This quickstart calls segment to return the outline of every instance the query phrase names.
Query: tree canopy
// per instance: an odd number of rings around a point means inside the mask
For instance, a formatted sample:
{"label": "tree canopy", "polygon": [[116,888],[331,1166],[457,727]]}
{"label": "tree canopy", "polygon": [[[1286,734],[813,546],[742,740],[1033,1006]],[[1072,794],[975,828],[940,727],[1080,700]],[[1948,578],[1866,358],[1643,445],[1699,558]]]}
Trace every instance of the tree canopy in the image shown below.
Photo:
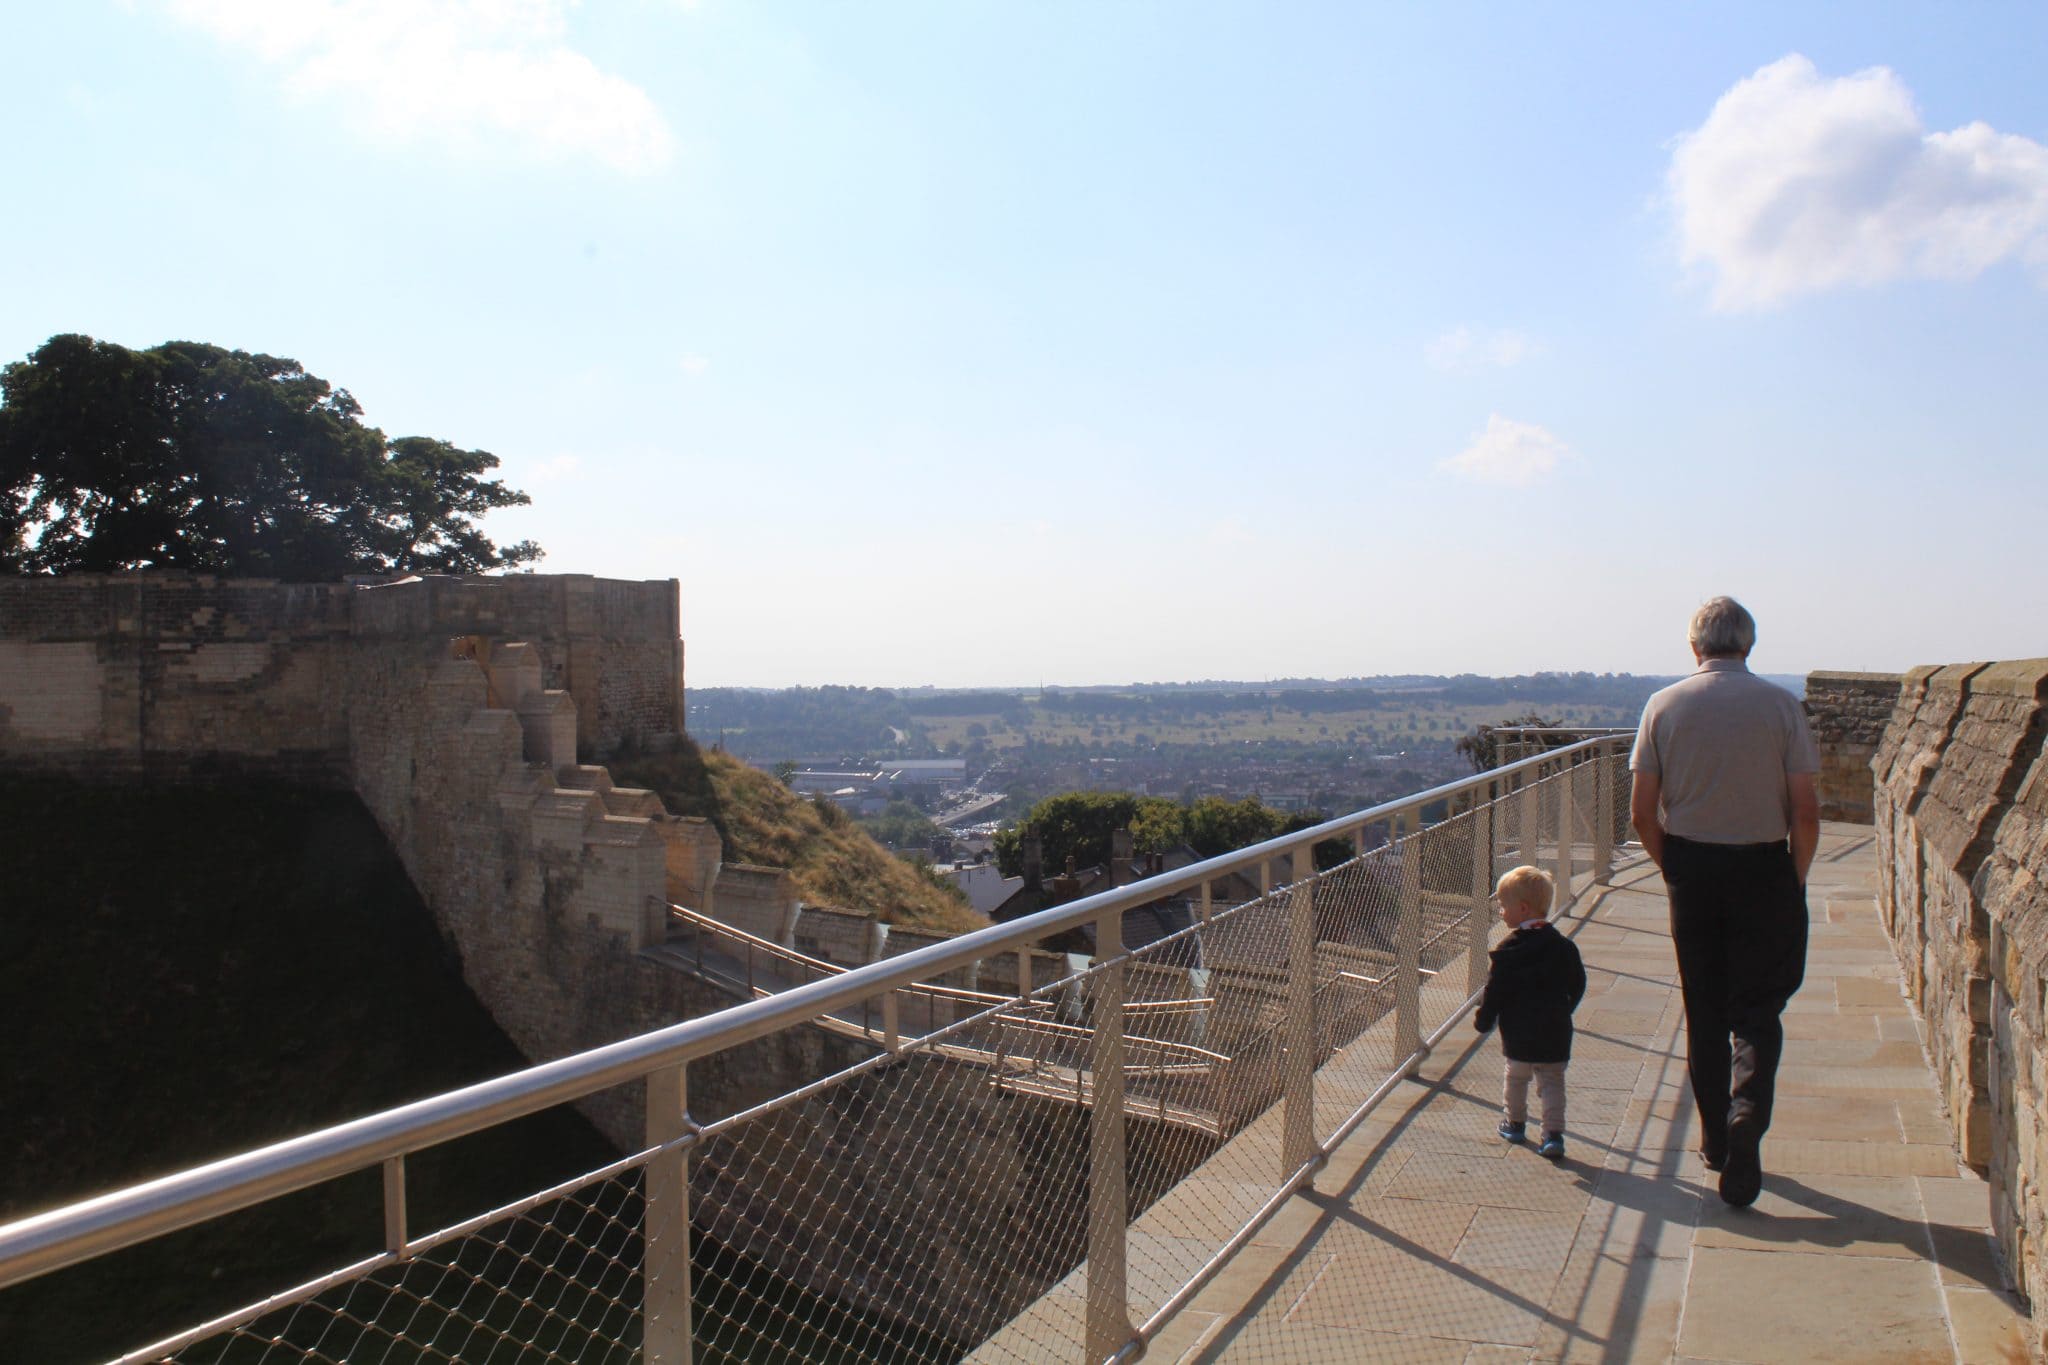
{"label": "tree canopy", "polygon": [[[1495,730],[1514,727],[1557,728],[1562,726],[1563,721],[1545,717],[1532,709],[1523,716],[1490,724],[1482,723],[1457,741],[1454,749],[1469,762],[1475,772],[1484,772],[1500,764],[1501,757],[1496,751],[1493,736]],[[1541,748],[1560,747],[1565,741],[1552,737],[1542,740]]]}
{"label": "tree canopy", "polygon": [[[1023,867],[1022,839],[1030,832],[1040,836],[1044,870],[1050,875],[1063,869],[1070,854],[1078,866],[1102,864],[1109,858],[1113,831],[1130,828],[1135,852],[1161,852],[1185,844],[1202,857],[1212,857],[1321,823],[1326,817],[1321,811],[1286,813],[1248,797],[1234,803],[1211,795],[1186,806],[1170,799],[1119,792],[1084,791],[1059,794],[1038,802],[1017,826],[998,832],[993,845],[1000,873],[1006,877],[1019,875]],[[1313,850],[1318,868],[1333,867],[1350,856],[1350,850],[1340,841],[1322,840]]]}
{"label": "tree canopy", "polygon": [[530,540],[500,548],[482,534],[475,519],[496,508],[528,504],[528,496],[484,475],[499,464],[494,455],[425,436],[390,437],[365,423],[355,399],[287,359],[192,342],[170,342],[143,351],[68,333],[52,338],[27,358],[0,370],[0,572],[55,573],[167,568],[315,581],[361,572],[469,573],[511,567],[542,557]]}

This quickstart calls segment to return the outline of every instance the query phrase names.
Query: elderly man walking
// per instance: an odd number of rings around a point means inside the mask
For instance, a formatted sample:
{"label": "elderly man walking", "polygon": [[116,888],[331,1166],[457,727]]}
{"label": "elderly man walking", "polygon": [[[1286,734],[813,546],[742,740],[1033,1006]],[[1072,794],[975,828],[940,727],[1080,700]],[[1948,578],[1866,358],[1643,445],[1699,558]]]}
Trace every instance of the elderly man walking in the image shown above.
{"label": "elderly man walking", "polygon": [[1761,1140],[1771,1120],[1776,1072],[1784,1043],[1780,1014],[1803,980],[1808,924],[1804,887],[1818,841],[1817,753],[1797,697],[1747,670],[1756,628],[1750,613],[1731,598],[1718,597],[1700,607],[1691,620],[1689,636],[1697,671],[1653,695],[1646,704],[1632,754],[1632,822],[1666,880],[1687,1024],[1689,1074],[1701,1124],[1703,1160],[1720,1175],[1720,1195],[1731,1206],[1753,1204],[1761,1188]]}

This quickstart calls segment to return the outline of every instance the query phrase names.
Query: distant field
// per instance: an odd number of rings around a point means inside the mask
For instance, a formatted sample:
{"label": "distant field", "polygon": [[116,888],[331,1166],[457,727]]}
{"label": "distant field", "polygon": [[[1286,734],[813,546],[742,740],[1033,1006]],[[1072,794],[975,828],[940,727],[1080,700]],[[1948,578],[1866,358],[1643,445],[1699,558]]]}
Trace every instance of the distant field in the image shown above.
{"label": "distant field", "polygon": [[[1025,721],[997,714],[920,717],[916,725],[925,740],[941,749],[956,742],[964,747],[979,739],[995,750],[1021,747],[1028,737],[1041,743],[1062,744],[1068,740],[1191,745],[1270,741],[1310,744],[1399,743],[1408,738],[1457,739],[1483,724],[1497,724],[1529,713],[1528,703],[1455,705],[1426,701],[1341,711],[1303,713],[1276,699],[1275,705],[1229,708],[1198,715],[1142,719],[1077,717],[1032,706]],[[1635,717],[1596,707],[1552,709],[1546,714],[1569,725],[1629,724]]]}
{"label": "distant field", "polygon": [[990,757],[1025,745],[1133,751],[1270,744],[1382,754],[1448,745],[1478,727],[1537,714],[1565,725],[1600,726],[1633,724],[1650,692],[1669,679],[1581,673],[1491,679],[1463,676],[1427,680],[1381,679],[1318,687],[1237,685],[1213,691],[1139,684],[1130,687],[945,693],[833,686],[776,690],[699,688],[690,696],[690,733],[753,762],[818,759],[861,764],[893,754],[911,758],[950,754]]}

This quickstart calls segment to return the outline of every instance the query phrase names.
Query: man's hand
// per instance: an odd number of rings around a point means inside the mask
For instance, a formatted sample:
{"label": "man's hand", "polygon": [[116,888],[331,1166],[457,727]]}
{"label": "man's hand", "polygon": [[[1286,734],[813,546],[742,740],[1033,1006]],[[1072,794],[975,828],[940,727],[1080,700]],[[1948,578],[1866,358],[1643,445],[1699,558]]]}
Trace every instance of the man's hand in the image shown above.
{"label": "man's hand", "polygon": [[1633,774],[1630,808],[1631,821],[1646,851],[1662,872],[1665,832],[1659,820],[1659,805],[1661,793],[1661,774],[1638,771]]}
{"label": "man's hand", "polygon": [[1789,800],[1790,848],[1799,884],[1804,890],[1817,849],[1820,819],[1815,775],[1810,773],[1787,774],[1787,788]]}

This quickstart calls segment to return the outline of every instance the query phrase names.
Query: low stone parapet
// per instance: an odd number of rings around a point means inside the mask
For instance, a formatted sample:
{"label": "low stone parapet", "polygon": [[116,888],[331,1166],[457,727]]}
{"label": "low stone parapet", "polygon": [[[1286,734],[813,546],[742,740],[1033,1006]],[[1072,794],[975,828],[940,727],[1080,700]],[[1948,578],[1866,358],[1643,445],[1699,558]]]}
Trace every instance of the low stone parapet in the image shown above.
{"label": "low stone parapet", "polygon": [[1807,676],[1804,701],[1807,719],[1820,754],[1821,768],[1817,782],[1823,820],[1870,824],[1873,820],[1872,798],[1874,785],[1872,762],[1900,695],[1902,675],[1885,673],[1818,671]]}
{"label": "low stone parapet", "polygon": [[1903,677],[1896,705],[1875,750],[1873,816],[1879,851],[1879,901],[1909,992],[1924,1013],[1929,1051],[1965,1161],[1988,1176],[1993,1192],[1993,1218],[2009,1273],[2034,1306],[2037,1327],[2048,1320],[2048,1096],[2048,758],[2043,741],[2048,724],[2048,659],[1916,668]]}

